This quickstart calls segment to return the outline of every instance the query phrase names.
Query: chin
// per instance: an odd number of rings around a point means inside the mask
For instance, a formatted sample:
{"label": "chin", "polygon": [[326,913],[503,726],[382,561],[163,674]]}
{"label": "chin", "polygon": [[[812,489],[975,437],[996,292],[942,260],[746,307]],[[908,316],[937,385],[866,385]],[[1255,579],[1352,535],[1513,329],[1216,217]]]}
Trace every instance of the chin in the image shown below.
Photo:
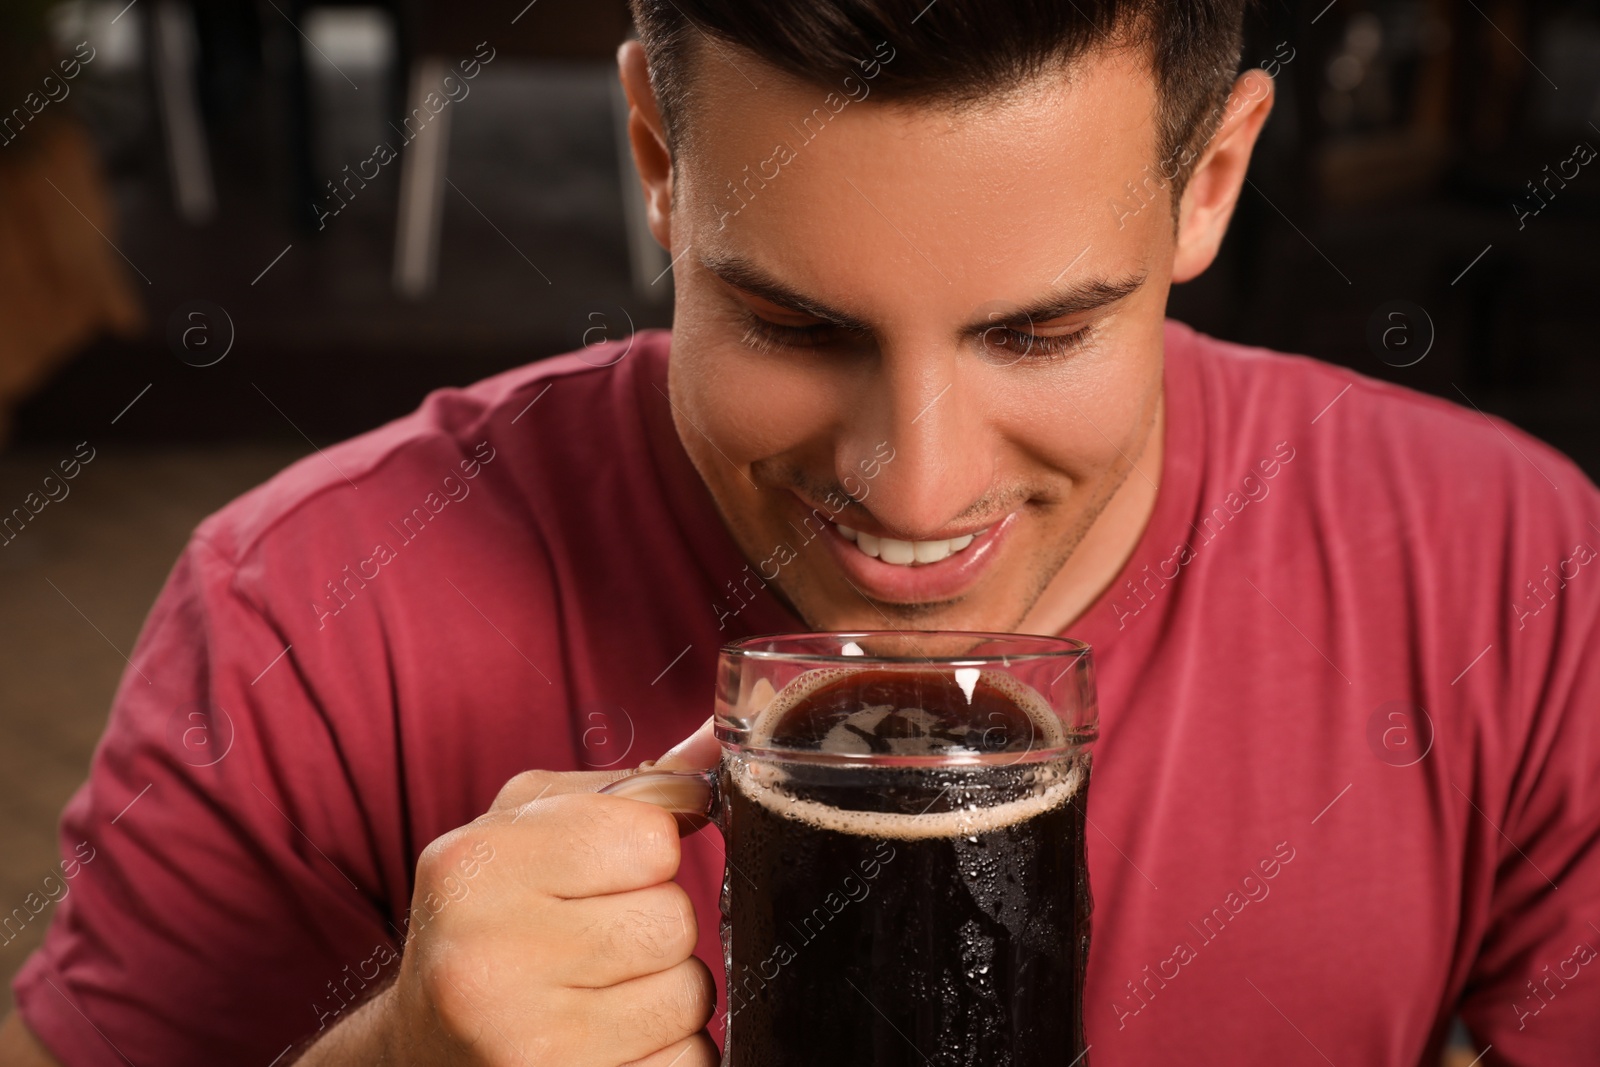
{"label": "chin", "polygon": [[802,612],[807,624],[820,631],[887,630],[928,630],[1013,632],[1019,621],[1015,612],[986,609],[965,597],[950,601],[915,604],[871,603],[854,591],[848,589],[845,594],[818,612]]}

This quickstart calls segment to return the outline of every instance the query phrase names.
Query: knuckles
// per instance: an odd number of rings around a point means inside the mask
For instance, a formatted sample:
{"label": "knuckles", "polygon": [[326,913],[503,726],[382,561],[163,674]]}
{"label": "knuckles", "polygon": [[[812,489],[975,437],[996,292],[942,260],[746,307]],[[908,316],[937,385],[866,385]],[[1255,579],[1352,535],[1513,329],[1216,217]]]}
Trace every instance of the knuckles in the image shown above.
{"label": "knuckles", "polygon": [[624,829],[619,839],[630,864],[637,869],[655,876],[657,881],[666,881],[676,874],[680,859],[680,841],[676,821],[671,814],[652,805],[636,801],[608,798],[618,810]]}
{"label": "knuckles", "polygon": [[[573,793],[547,796],[447,832],[428,844],[417,857],[411,933],[403,972],[414,1003],[468,1063],[500,1063],[496,1040],[485,1021],[517,1015],[529,1026],[516,1026],[521,1064],[570,1064],[576,1058],[569,1037],[613,1033],[622,1047],[636,1044],[641,1033],[660,1048],[685,1040],[703,1027],[715,1008],[715,986],[706,967],[691,955],[699,934],[691,901],[682,887],[671,881],[679,862],[679,835],[672,815],[651,805],[615,797]],[[595,990],[566,988],[539,974],[552,960],[585,957],[612,962],[649,961],[650,984],[638,988],[628,1011],[597,1014],[589,998]],[[641,884],[624,907],[598,907],[588,928],[553,928],[527,909],[533,893],[549,898],[587,896],[586,907],[599,906],[621,880]],[[493,888],[483,872],[507,865],[493,877]],[[578,894],[586,880],[595,888]]]}
{"label": "knuckles", "polygon": [[474,824],[448,832],[430,843],[419,856],[417,863],[417,889],[441,892],[451,899],[458,899],[466,895],[470,883],[495,861],[498,854],[492,829]]}
{"label": "knuckles", "polygon": [[[597,998],[592,990],[548,989],[512,1009],[504,995],[507,984],[515,979],[517,968],[498,968],[485,958],[453,950],[432,952],[417,966],[417,978],[437,1034],[467,1058],[451,1062],[538,1067],[564,1065],[592,1057],[598,1046],[667,1048],[701,1033],[715,1011],[715,983],[707,966],[693,956],[637,988],[624,1004]],[[496,1027],[488,1024],[498,1014],[503,1022]]]}
{"label": "knuckles", "polygon": [[569,884],[565,896],[580,895],[569,888],[575,870],[606,882],[615,881],[615,872],[627,872],[628,879],[644,886],[669,881],[676,873],[681,856],[677,824],[670,813],[647,803],[581,792],[537,799],[514,808],[491,813],[438,837],[423,850],[417,861],[417,887],[441,890],[454,899],[465,894],[465,887],[503,853],[515,854],[537,889],[542,873]]}
{"label": "knuckles", "polygon": [[681,962],[692,954],[698,935],[692,904],[686,892],[675,883],[666,883],[648,891],[648,899],[618,911],[600,923],[594,932],[596,953],[609,961],[620,962],[647,960],[667,966]]}
{"label": "knuckles", "polygon": [[510,779],[500,791],[489,812],[475,820],[472,826],[515,826],[520,834],[529,835],[527,847],[556,862],[575,862],[595,872],[617,863],[651,882],[667,881],[676,873],[679,857],[679,826],[671,814],[649,803],[596,793],[590,789],[573,790],[566,772],[525,771]]}
{"label": "knuckles", "polygon": [[547,856],[581,859],[595,875],[605,870],[624,870],[637,877],[641,885],[669,881],[676,873],[680,857],[679,835],[673,815],[650,804],[597,794],[570,794],[542,799],[524,819],[543,839],[539,845]]}
{"label": "knuckles", "polygon": [[702,1029],[711,1018],[715,1008],[715,985],[708,968],[697,958],[691,957],[661,976],[665,981],[650,984],[651,992],[615,1023],[618,1033],[629,1032],[643,1036],[651,1044],[662,1047],[681,1041]]}
{"label": "knuckles", "polygon": [[705,1027],[714,1014],[716,1001],[716,988],[715,981],[708,967],[696,957],[691,957],[679,966],[683,973],[681,984],[678,988],[679,1007],[690,1026],[690,1033],[697,1032]]}
{"label": "knuckles", "polygon": [[491,807],[491,811],[515,808],[542,797],[551,790],[559,779],[558,772],[535,770],[521,772],[508,780],[498,793]]}
{"label": "knuckles", "polygon": [[642,1059],[633,1061],[621,1067],[719,1067],[721,1060],[719,1051],[708,1034],[703,1031],[691,1036],[685,1047],[670,1045]]}

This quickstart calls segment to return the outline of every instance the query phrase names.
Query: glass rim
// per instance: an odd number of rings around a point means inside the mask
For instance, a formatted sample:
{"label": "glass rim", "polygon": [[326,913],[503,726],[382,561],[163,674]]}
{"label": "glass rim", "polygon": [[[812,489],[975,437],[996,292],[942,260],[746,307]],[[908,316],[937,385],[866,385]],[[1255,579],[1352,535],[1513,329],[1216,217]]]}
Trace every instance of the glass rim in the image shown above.
{"label": "glass rim", "polygon": [[[813,663],[833,665],[899,665],[960,664],[970,660],[972,665],[1001,661],[1006,662],[1092,658],[1092,646],[1084,641],[1062,636],[988,631],[884,629],[880,630],[802,631],[755,635],[724,644],[719,650],[719,655],[772,662]],[[832,639],[851,641],[856,639],[907,638],[913,637],[937,638],[966,637],[979,639],[980,643],[1055,646],[966,655],[882,655],[864,653],[773,650],[753,646],[771,643],[800,643],[807,640]]]}

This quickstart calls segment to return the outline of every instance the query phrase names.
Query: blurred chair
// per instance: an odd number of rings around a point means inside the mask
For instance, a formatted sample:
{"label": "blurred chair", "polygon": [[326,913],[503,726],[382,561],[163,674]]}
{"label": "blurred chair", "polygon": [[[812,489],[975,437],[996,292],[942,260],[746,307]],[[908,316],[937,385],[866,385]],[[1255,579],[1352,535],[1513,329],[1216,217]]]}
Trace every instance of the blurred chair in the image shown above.
{"label": "blurred chair", "polygon": [[[386,14],[397,39],[397,59],[404,62],[407,23],[400,6],[406,0],[154,0],[141,8],[145,57],[176,214],[191,226],[209,223],[218,211],[207,125],[207,102],[217,106],[217,82],[245,83],[259,75],[260,52],[274,35],[286,35],[285,63],[272,74],[283,98],[292,212],[298,224],[308,226],[317,221],[311,205],[317,198],[315,132],[310,76],[304,54],[304,16],[311,7],[345,6],[374,8]],[[399,114],[404,96],[397,81],[388,110]],[[240,84],[231,84],[232,95],[238,95]]]}
{"label": "blurred chair", "polygon": [[[436,93],[459,60],[470,56],[485,42],[499,59],[610,63],[632,26],[625,0],[412,0],[409,13],[415,50],[411,58],[405,115],[421,107],[428,93]],[[423,126],[402,157],[399,215],[397,222],[393,283],[399,294],[414,298],[429,294],[436,281],[452,109],[445,107]],[[618,130],[617,139],[631,267],[636,291],[648,295],[667,264],[666,255],[647,230],[642,194],[635,179],[626,134],[626,104],[619,85],[612,84],[613,120]]]}
{"label": "blurred chair", "polygon": [[145,38],[148,69],[152,77],[176,212],[190,225],[203,225],[215,215],[217,204],[207,139],[198,99],[195,71],[199,56],[192,11],[184,0],[157,0],[146,9]]}
{"label": "blurred chair", "polygon": [[[311,205],[317,200],[315,116],[302,27],[310,9],[331,6],[373,6],[389,16],[395,36],[395,73],[390,110],[398,125],[436,91],[459,62],[487,43],[497,59],[613,64],[616,49],[632,30],[626,0],[296,0],[260,0],[264,24],[294,34],[283,88],[287,95],[291,196],[297,221],[311,227],[316,221]],[[209,150],[194,74],[200,58],[194,20],[202,5],[250,0],[156,0],[147,7],[147,52],[177,214],[192,226],[209,222],[218,209]],[[446,106],[425,124],[403,152],[392,283],[397,292],[412,299],[426,296],[436,286],[452,109]],[[635,178],[626,132],[627,104],[613,78],[611,96],[631,272],[637,292],[663,300],[668,290],[653,287],[669,261],[648,230],[643,197]]]}

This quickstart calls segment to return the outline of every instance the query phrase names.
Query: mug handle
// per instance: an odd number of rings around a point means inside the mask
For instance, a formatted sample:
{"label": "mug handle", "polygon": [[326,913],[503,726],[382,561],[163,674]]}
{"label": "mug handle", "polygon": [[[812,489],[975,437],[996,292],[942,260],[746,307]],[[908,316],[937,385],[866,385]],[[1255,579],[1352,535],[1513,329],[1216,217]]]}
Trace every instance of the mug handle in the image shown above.
{"label": "mug handle", "polygon": [[675,815],[696,819],[713,819],[716,813],[718,795],[716,770],[655,770],[647,763],[637,771],[600,788],[599,793],[651,803]]}

